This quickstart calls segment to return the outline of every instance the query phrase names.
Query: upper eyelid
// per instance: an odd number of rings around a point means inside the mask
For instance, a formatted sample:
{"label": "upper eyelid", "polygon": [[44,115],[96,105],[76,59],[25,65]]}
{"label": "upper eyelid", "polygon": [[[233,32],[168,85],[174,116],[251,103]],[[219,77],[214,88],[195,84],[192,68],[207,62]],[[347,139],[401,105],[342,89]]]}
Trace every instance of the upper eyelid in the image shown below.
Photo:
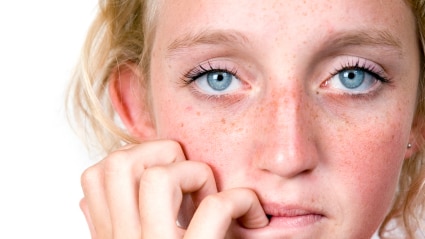
{"label": "upper eyelid", "polygon": [[384,67],[382,66],[378,63],[371,60],[360,57],[354,56],[343,56],[343,58],[337,61],[336,65],[333,66],[333,70],[330,74],[330,75],[334,75],[341,71],[341,70],[354,69],[363,69],[374,73],[379,75],[380,76],[384,77],[388,77],[388,75]]}
{"label": "upper eyelid", "polygon": [[184,75],[185,78],[192,79],[195,77],[199,77],[207,73],[212,72],[220,72],[220,71],[229,73],[235,75],[238,79],[238,68],[236,67],[229,67],[228,64],[221,64],[211,61],[207,61],[206,63],[202,63],[190,70],[186,73]]}

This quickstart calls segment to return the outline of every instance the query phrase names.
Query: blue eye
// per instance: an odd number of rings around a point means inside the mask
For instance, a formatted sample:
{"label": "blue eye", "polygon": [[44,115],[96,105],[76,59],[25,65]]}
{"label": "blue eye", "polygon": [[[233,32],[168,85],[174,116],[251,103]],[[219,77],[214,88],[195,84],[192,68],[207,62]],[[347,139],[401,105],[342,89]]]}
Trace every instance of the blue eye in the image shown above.
{"label": "blue eye", "polygon": [[344,56],[340,58],[342,64],[338,67],[335,68],[334,72],[330,73],[331,77],[320,85],[322,87],[337,91],[334,93],[342,93],[352,95],[365,95],[378,89],[383,84],[391,83],[391,82],[383,68],[378,64],[369,60],[357,57]]}
{"label": "blue eye", "polygon": [[341,72],[338,74],[339,78],[340,81],[342,85],[350,89],[355,89],[362,85],[362,84],[365,80],[367,76],[370,76],[362,70],[359,70],[355,69],[353,70],[345,70]]}
{"label": "blue eye", "polygon": [[388,81],[376,73],[370,72],[370,70],[358,68],[352,69],[345,69],[341,70],[335,74],[326,82],[326,86],[333,88],[352,94],[362,94],[367,93],[372,90],[372,88],[380,83],[385,83]]}
{"label": "blue eye", "polygon": [[214,72],[210,72],[206,74],[207,80],[208,85],[214,90],[218,91],[222,91],[228,88],[231,84],[233,80],[233,75],[226,72],[216,71]]}
{"label": "blue eye", "polygon": [[220,70],[212,69],[202,73],[198,76],[192,77],[191,82],[195,82],[194,83],[202,93],[209,95],[219,95],[228,94],[241,89],[242,85],[241,81],[235,76],[235,73],[228,72],[227,70]]}

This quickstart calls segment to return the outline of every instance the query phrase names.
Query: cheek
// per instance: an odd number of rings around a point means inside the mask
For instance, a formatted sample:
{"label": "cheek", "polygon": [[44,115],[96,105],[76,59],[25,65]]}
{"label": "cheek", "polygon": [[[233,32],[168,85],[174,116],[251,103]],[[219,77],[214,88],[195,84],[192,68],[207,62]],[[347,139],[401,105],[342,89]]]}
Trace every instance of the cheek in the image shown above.
{"label": "cheek", "polygon": [[339,199],[341,210],[356,220],[362,220],[372,222],[380,222],[390,208],[396,189],[402,164],[404,160],[405,148],[405,143],[408,138],[409,126],[399,122],[410,122],[403,118],[395,119],[387,114],[388,117],[378,117],[364,121],[363,124],[355,124],[347,122],[336,130],[332,131],[334,135],[328,135],[329,138],[338,139],[328,145],[327,152],[333,155],[328,155],[329,161],[324,164],[324,167],[327,172],[327,180],[333,181],[329,187],[335,187],[332,190]]}
{"label": "cheek", "polygon": [[227,112],[211,109],[205,110],[201,107],[197,107],[182,103],[179,105],[163,104],[161,107],[161,114],[158,114],[157,123],[160,128],[158,137],[172,139],[178,141],[182,146],[188,160],[202,161],[208,164],[214,172],[217,185],[219,189],[229,181],[237,177],[235,174],[240,173],[242,179],[244,172],[250,169],[250,164],[246,154],[250,151],[248,148],[252,145],[253,137],[248,136],[254,134],[249,129],[252,121],[252,117],[233,116]]}

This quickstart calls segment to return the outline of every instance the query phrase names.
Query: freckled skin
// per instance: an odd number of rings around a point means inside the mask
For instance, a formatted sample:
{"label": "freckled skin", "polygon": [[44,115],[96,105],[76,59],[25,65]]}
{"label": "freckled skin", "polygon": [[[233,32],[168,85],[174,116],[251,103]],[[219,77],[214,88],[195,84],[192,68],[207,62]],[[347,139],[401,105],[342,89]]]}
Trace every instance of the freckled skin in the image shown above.
{"label": "freckled skin", "polygon": [[[419,68],[418,49],[412,16],[404,1],[390,0],[381,5],[380,1],[285,1],[246,1],[241,9],[239,1],[186,0],[177,2],[165,1],[168,6],[160,11],[168,17],[159,22],[153,51],[152,66],[152,92],[155,123],[160,137],[174,139],[183,144],[188,159],[206,162],[213,169],[219,191],[239,187],[254,189],[262,203],[270,201],[284,203],[293,201],[323,209],[327,219],[310,230],[294,235],[289,238],[358,238],[369,238],[378,227],[391,205],[411,132]],[[370,99],[356,99],[321,90],[320,85],[327,79],[316,80],[306,72],[313,68],[324,36],[337,33],[342,30],[356,29],[360,26],[372,29],[378,28],[387,30],[399,37],[404,57],[396,63],[401,66],[393,73],[394,85],[380,88],[380,92]],[[201,62],[189,62],[169,63],[166,59],[166,47],[172,39],[189,30],[202,30],[206,28],[223,29],[236,29],[247,35],[252,47],[243,52],[249,64],[238,66],[244,70],[257,73],[254,81],[247,80],[251,87],[236,104],[204,99],[193,95],[192,91],[175,83],[182,71],[181,66],[195,67]],[[234,237],[250,238],[231,228]],[[269,235],[265,238],[274,238],[279,236]]]}

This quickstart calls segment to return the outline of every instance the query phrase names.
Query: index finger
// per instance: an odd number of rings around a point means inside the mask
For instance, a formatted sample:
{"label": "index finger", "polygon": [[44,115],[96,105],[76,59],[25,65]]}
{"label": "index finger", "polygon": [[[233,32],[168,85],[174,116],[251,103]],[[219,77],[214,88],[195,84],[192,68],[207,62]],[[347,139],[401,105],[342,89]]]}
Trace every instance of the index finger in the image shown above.
{"label": "index finger", "polygon": [[234,219],[238,219],[243,226],[247,228],[259,228],[264,227],[268,224],[268,220],[255,193],[251,190],[242,188],[235,188],[218,193],[207,197],[202,201],[193,218],[185,234],[185,239],[194,239],[198,238],[209,239],[225,238],[228,229]]}
{"label": "index finger", "polygon": [[207,164],[194,161],[185,161],[163,166],[148,168],[143,175],[140,183],[139,200],[140,216],[143,238],[181,238],[182,234],[182,229],[177,227],[176,222],[184,193],[196,192],[202,198],[206,196],[217,192],[215,181],[211,170]]}

